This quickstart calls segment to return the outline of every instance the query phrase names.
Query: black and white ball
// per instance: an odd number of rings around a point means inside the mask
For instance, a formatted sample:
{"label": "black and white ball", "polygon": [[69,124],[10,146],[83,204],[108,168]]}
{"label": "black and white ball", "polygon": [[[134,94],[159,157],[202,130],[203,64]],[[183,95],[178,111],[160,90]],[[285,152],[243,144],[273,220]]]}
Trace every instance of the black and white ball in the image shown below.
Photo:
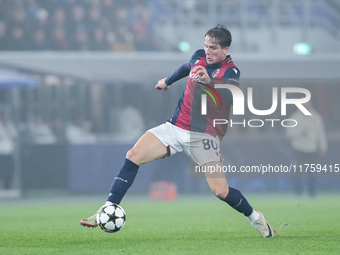
{"label": "black and white ball", "polygon": [[120,205],[116,204],[112,204],[110,205],[106,205],[101,208],[98,212],[96,218],[98,224],[102,230],[108,233],[113,233],[118,231],[124,226],[126,219],[126,215],[124,210]]}

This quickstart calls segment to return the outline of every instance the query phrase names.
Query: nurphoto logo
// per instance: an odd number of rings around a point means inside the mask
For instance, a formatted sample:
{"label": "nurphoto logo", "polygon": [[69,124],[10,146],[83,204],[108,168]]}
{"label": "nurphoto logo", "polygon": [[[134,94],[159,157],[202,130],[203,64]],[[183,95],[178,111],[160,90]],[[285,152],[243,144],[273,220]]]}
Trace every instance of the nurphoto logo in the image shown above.
{"label": "nurphoto logo", "polygon": [[[287,116],[287,106],[292,105],[298,108],[304,115],[308,116],[312,115],[304,105],[305,103],[309,102],[311,98],[311,94],[308,89],[297,87],[273,87],[271,95],[271,106],[267,109],[257,109],[254,107],[253,88],[248,86],[247,91],[247,96],[245,97],[244,93],[238,86],[227,84],[215,84],[214,87],[203,84],[206,86],[212,91],[219,100],[221,107],[223,104],[220,96],[215,89],[226,89],[231,93],[233,100],[233,106],[232,111],[233,115],[245,115],[245,106],[254,116],[270,116],[275,112],[280,104],[280,116]],[[298,125],[297,121],[293,119],[285,119],[269,118],[263,119],[255,118],[247,120],[246,119],[236,122],[231,119],[214,118],[213,123],[214,127],[217,125],[225,125],[229,123],[231,125],[229,126],[238,125],[253,127],[262,127],[268,122],[273,128],[278,121],[283,127],[294,127]],[[208,103],[207,94],[210,96],[214,102],[215,106],[218,106],[213,94],[206,89],[200,88],[207,93],[201,95],[201,115],[208,115],[207,102]]]}

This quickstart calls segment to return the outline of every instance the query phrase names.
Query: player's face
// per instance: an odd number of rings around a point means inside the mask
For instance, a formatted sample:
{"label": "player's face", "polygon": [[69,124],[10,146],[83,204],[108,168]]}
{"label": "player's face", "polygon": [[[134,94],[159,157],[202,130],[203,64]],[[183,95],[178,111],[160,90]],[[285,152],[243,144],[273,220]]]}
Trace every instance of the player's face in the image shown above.
{"label": "player's face", "polygon": [[205,51],[207,64],[214,64],[222,62],[226,57],[229,47],[222,48],[219,44],[217,44],[215,40],[208,36],[206,36],[205,39],[205,48],[204,46]]}

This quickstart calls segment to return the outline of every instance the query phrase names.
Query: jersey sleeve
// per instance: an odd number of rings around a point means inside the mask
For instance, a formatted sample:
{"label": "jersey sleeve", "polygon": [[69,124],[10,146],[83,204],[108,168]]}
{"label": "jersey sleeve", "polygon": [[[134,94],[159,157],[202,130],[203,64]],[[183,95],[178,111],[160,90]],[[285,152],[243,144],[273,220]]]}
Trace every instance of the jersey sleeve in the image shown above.
{"label": "jersey sleeve", "polygon": [[168,86],[181,79],[189,75],[191,68],[190,62],[186,62],[176,69],[170,76],[166,78],[165,82]]}
{"label": "jersey sleeve", "polygon": [[229,78],[238,79],[240,78],[240,72],[238,68],[236,67],[231,67],[227,69],[224,75],[225,78]]}
{"label": "jersey sleeve", "polygon": [[168,86],[181,79],[189,75],[190,72],[192,67],[194,66],[195,62],[203,56],[205,55],[204,50],[200,49],[194,53],[189,61],[183,64],[174,71],[170,76],[166,78],[165,82]]}

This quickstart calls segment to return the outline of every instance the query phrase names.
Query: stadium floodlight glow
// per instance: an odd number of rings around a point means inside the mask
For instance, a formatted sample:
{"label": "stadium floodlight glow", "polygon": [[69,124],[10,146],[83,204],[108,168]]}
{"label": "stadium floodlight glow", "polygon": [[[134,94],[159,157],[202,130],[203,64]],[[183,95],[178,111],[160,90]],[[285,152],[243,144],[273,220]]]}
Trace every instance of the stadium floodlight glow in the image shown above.
{"label": "stadium floodlight glow", "polygon": [[299,42],[294,44],[293,49],[294,53],[298,55],[307,55],[311,54],[312,50],[312,48],[310,44],[305,42]]}
{"label": "stadium floodlight glow", "polygon": [[185,41],[181,41],[178,45],[178,46],[180,50],[180,51],[185,52],[191,51],[190,50],[191,46],[190,46],[189,42]]}

